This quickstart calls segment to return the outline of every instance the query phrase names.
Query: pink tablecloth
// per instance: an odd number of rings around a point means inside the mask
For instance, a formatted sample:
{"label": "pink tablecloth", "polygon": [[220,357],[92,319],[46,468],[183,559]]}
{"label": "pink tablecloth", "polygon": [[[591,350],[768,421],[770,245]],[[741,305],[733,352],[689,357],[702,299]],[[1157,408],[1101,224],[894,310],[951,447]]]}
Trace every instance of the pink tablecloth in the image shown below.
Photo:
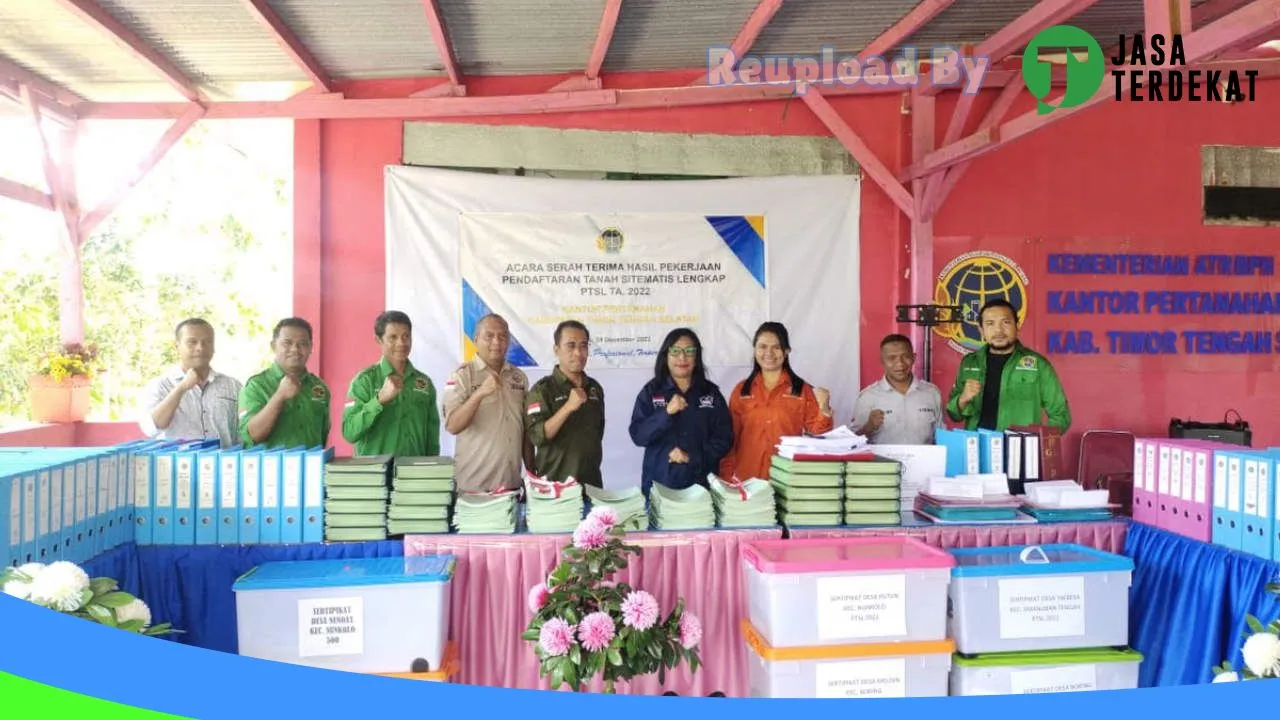
{"label": "pink tablecloth", "polygon": [[[527,590],[545,578],[556,563],[560,549],[571,541],[568,535],[447,536],[425,535],[405,537],[405,555],[418,555],[447,552],[459,557],[451,594],[451,638],[458,644],[462,665],[458,683],[529,689],[548,688],[546,679],[538,677],[538,664],[531,644],[520,638],[532,615],[527,606]],[[781,538],[781,530],[722,530],[688,533],[666,532],[629,535],[628,541],[644,548],[639,559],[634,558],[619,580],[653,593],[666,613],[678,597],[684,596],[687,608],[702,620],[704,630],[701,657],[705,665],[692,677],[683,666],[660,687],[655,676],[638,678],[628,687],[619,687],[618,692],[659,695],[670,689],[682,695],[706,695],[718,689],[731,697],[747,695],[747,658],[738,625],[746,610],[739,551],[741,541]]]}
{"label": "pink tablecloth", "polygon": [[[405,538],[406,556],[449,552],[459,557],[451,594],[451,638],[458,643],[462,665],[457,681],[468,684],[531,689],[547,688],[547,681],[538,677],[536,657],[530,644],[520,638],[531,617],[526,601],[529,587],[544,579],[556,562],[560,549],[571,540],[568,535],[521,535],[487,536],[429,535]],[[747,611],[738,549],[742,541],[780,537],[780,530],[682,532],[629,535],[629,540],[644,547],[642,557],[633,561],[620,580],[653,593],[665,610],[682,595],[688,608],[700,617],[705,628],[701,655],[705,665],[692,678],[683,667],[660,687],[655,676],[636,679],[629,687],[619,687],[617,691],[657,695],[669,689],[683,695],[705,695],[718,690],[733,698],[747,696],[747,653],[738,624]],[[940,526],[792,531],[795,538],[859,535],[911,535],[937,547],[977,547],[1012,544],[1076,543],[1115,553],[1123,552],[1126,521],[1016,526]]]}
{"label": "pink tablecloth", "polygon": [[930,525],[921,527],[875,528],[850,528],[794,530],[790,533],[793,538],[815,538],[857,535],[905,535],[918,538],[930,545],[942,548],[953,548],[1062,543],[1074,543],[1117,554],[1123,554],[1128,520],[1112,520],[1096,522],[1014,525]]}

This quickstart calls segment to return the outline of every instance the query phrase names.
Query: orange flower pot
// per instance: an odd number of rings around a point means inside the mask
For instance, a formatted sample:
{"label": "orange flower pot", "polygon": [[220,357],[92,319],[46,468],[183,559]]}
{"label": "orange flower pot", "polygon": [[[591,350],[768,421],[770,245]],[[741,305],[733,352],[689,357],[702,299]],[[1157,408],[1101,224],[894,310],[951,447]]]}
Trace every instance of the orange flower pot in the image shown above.
{"label": "orange flower pot", "polygon": [[37,422],[48,423],[66,423],[83,421],[89,412],[91,381],[83,376],[74,376],[59,382],[46,375],[31,375],[29,379],[29,395],[32,419]]}

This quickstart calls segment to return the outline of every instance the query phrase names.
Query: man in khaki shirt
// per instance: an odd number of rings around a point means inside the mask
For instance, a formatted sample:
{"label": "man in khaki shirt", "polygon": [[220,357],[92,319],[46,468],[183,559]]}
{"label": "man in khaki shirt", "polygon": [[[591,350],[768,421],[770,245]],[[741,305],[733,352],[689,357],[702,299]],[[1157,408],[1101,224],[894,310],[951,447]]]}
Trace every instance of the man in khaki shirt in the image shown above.
{"label": "man in khaki shirt", "polygon": [[532,468],[533,453],[524,428],[524,402],[528,387],[528,379],[524,372],[508,363],[506,357],[510,342],[508,323],[500,316],[491,313],[477,321],[474,338],[476,358],[457,368],[446,383],[444,398],[445,429],[457,437],[454,462],[456,488],[460,492],[488,492],[522,487],[521,461]]}

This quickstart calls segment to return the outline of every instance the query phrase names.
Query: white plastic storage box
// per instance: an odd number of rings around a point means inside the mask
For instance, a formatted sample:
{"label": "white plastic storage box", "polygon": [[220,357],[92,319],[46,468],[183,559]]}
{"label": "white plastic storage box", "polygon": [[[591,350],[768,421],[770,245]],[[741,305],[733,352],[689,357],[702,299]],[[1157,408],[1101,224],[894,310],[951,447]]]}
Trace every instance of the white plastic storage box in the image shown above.
{"label": "white plastic storage box", "polygon": [[1051,693],[1133,689],[1138,688],[1139,668],[1144,656],[1131,649],[1094,648],[1057,651],[988,654],[969,657],[958,655],[954,658],[951,674],[951,695],[965,696]]}
{"label": "white plastic storage box", "polygon": [[451,554],[412,557],[274,562],[254,568],[235,582],[239,655],[300,665],[363,673],[437,671],[443,664],[450,617],[450,585],[456,562]]}
{"label": "white plastic storage box", "polygon": [[842,645],[864,643],[946,640],[947,589],[954,560],[950,554],[911,538],[888,536],[771,540],[744,542],[742,548],[750,620],[767,645],[775,648]]}
{"label": "white plastic storage box", "polygon": [[876,698],[941,697],[948,695],[948,680],[954,646],[950,640],[781,648],[770,647],[749,622],[743,621],[742,631],[748,647],[749,696],[773,698]]}
{"label": "white plastic storage box", "polygon": [[956,562],[950,587],[949,623],[959,653],[969,655],[991,653],[1129,646],[1129,590],[1134,565],[1129,558],[1073,544],[952,549]]}

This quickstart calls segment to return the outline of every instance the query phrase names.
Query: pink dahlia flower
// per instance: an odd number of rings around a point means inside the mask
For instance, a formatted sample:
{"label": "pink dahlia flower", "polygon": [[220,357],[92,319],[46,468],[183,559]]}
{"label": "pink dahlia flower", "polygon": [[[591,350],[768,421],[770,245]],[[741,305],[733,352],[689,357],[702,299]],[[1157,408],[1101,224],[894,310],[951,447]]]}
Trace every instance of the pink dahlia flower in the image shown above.
{"label": "pink dahlia flower", "polygon": [[597,652],[607,648],[615,635],[615,623],[608,613],[598,611],[589,614],[580,622],[578,629],[578,637],[584,649],[593,652]]}
{"label": "pink dahlia flower", "polygon": [[607,529],[594,519],[588,518],[580,523],[573,533],[573,545],[582,550],[591,550],[603,547],[608,543]]}
{"label": "pink dahlia flower", "polygon": [[617,513],[613,508],[602,506],[593,508],[589,514],[587,520],[593,519],[606,528],[610,529],[617,525],[619,521],[619,517]]}
{"label": "pink dahlia flower", "polygon": [[700,643],[703,634],[702,625],[699,619],[691,613],[685,612],[681,617],[679,628],[679,640],[682,646],[686,649],[692,649]]}
{"label": "pink dahlia flower", "polygon": [[553,656],[561,656],[567,654],[573,643],[574,627],[562,618],[554,618],[545,622],[540,629],[539,645],[546,654]]}
{"label": "pink dahlia flower", "polygon": [[531,612],[536,613],[546,605],[550,592],[545,583],[538,583],[530,589],[528,596],[528,603]]}
{"label": "pink dahlia flower", "polygon": [[645,591],[633,591],[622,601],[621,610],[624,624],[642,632],[652,627],[657,622],[659,614],[659,606],[657,600],[649,593]]}

